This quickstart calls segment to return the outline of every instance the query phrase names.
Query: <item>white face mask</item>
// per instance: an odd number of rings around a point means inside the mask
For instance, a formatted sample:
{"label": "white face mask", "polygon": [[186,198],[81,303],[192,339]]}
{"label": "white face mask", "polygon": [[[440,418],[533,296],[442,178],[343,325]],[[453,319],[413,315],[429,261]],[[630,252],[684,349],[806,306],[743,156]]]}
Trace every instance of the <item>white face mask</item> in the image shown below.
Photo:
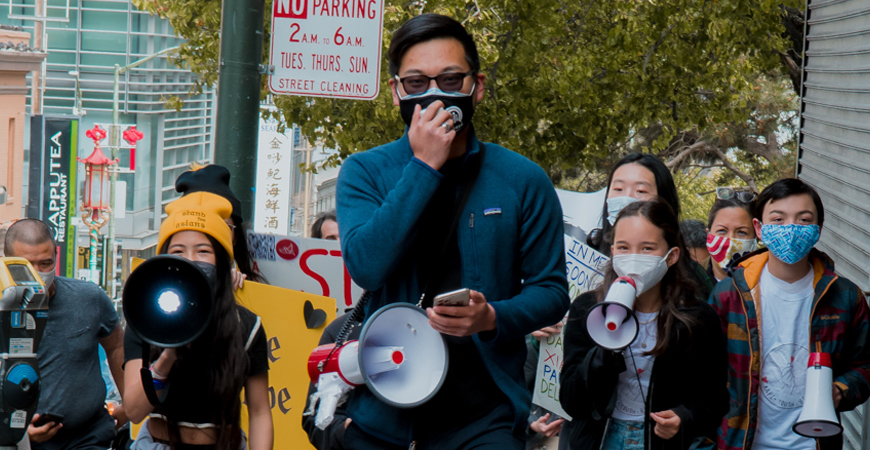
{"label": "white face mask", "polygon": [[672,249],[663,257],[655,255],[635,254],[630,254],[614,255],[612,259],[612,266],[617,275],[621,277],[627,276],[635,281],[638,296],[650,289],[653,286],[660,282],[668,270],[667,259],[673,249]]}
{"label": "white face mask", "polygon": [[636,198],[628,196],[623,196],[619,197],[615,197],[606,199],[608,215],[607,219],[612,226],[614,224],[620,211],[630,204],[634,202],[639,201]]}
{"label": "white face mask", "polygon": [[41,272],[37,271],[37,272],[40,276],[43,282],[45,287],[48,288],[52,285],[55,279],[55,272],[56,271],[53,270],[46,272]]}

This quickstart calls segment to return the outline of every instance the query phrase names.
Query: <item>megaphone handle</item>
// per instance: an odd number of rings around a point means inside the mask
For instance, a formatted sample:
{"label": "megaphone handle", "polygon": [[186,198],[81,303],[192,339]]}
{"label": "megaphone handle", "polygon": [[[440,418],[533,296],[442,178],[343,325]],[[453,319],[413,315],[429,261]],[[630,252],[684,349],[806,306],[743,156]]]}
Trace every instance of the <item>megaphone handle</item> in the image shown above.
{"label": "megaphone handle", "polygon": [[142,367],[140,369],[140,374],[145,394],[152,406],[157,407],[161,406],[167,395],[170,387],[168,382],[163,390],[163,394],[159,396],[158,395],[154,386],[154,380],[150,368],[151,364],[150,357],[151,345],[146,343],[143,347]]}

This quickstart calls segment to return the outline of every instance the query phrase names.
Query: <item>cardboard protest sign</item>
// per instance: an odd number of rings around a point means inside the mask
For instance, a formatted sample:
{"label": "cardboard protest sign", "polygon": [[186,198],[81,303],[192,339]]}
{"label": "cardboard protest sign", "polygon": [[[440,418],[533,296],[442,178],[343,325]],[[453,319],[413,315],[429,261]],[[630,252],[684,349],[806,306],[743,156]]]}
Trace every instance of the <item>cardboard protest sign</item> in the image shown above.
{"label": "cardboard protest sign", "polygon": [[[608,258],[585,244],[586,235],[594,228],[599,227],[605,194],[604,190],[588,194],[557,190],[563,210],[564,217],[566,270],[569,287],[569,295],[572,300],[582,293],[597,288],[603,278],[603,268]],[[570,420],[570,418],[561,407],[559,400],[559,376],[563,361],[564,352],[562,333],[540,341],[540,352],[533,392],[533,403]],[[562,325],[569,326],[565,319]]]}
{"label": "cardboard protest sign", "polygon": [[[239,303],[248,308],[261,317],[268,341],[270,370],[269,375],[269,392],[275,436],[275,449],[308,449],[312,447],[301,425],[309,384],[307,361],[311,352],[317,345],[324,328],[336,317],[333,299],[309,293],[305,293],[257,283],[245,282],[243,289],[238,292]],[[320,327],[309,329],[312,314],[324,318]],[[248,429],[247,410],[243,408],[243,429]],[[310,302],[311,307],[305,307]]]}
{"label": "cardboard protest sign", "polygon": [[339,242],[330,240],[248,233],[248,242],[250,251],[257,267],[271,285],[334,298],[337,310],[343,312],[353,307],[363,290],[353,282],[344,265]]}

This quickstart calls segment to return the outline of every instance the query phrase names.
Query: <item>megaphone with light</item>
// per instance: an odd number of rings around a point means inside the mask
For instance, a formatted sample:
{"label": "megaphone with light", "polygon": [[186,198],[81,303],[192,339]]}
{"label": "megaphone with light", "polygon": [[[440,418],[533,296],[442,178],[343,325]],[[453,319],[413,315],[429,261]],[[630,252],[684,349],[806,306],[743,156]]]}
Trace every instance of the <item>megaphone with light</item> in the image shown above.
{"label": "megaphone with light", "polygon": [[163,348],[181,347],[194,341],[206,330],[212,318],[214,306],[214,296],[207,276],[201,269],[187,259],[170,255],[158,255],[143,262],[129,275],[122,296],[123,311],[128,327],[141,337],[148,345],[144,345],[142,351],[142,366],[140,373],[144,390],[149,402],[156,407],[162,403],[154,387],[152,374],[150,370],[151,354],[151,345]]}
{"label": "megaphone with light", "polygon": [[619,350],[628,346],[636,339],[638,332],[638,323],[633,311],[633,306],[637,296],[636,283],[629,277],[621,277],[616,279],[610,288],[604,301],[597,304],[587,314],[586,324],[589,335],[599,346],[611,350]]}
{"label": "megaphone with light", "polygon": [[316,425],[323,430],[331,422],[335,408],[341,397],[355,387],[364,384],[383,402],[399,408],[410,408],[423,404],[434,396],[440,388],[446,376],[448,364],[446,343],[441,335],[430,326],[427,315],[421,308],[405,303],[389,304],[375,312],[363,327],[358,341],[350,341],[339,346],[332,344],[317,347],[311,354],[308,361],[308,371],[312,382],[319,386],[312,398],[309,414],[317,407]]}
{"label": "megaphone with light", "polygon": [[806,388],[803,407],[797,422],[792,427],[793,431],[802,436],[810,438],[819,438],[835,436],[841,433],[843,428],[840,424],[835,412],[832,393],[832,381],[833,377],[831,357],[829,353],[814,352],[810,354],[806,379]]}
{"label": "megaphone with light", "polygon": [[122,296],[122,303],[127,325],[149,344],[164,348],[181,347],[195,340],[207,327],[211,320],[214,302],[212,288],[205,273],[193,263],[181,257],[169,255],[158,255],[143,262],[130,274],[125,285]]}

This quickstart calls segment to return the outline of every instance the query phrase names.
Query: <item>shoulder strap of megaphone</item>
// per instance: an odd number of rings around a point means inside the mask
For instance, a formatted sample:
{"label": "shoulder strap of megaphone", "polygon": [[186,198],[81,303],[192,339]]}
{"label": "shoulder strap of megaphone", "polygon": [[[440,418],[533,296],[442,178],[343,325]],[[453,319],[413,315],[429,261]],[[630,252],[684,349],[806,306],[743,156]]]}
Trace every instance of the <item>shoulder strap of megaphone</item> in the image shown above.
{"label": "shoulder strap of megaphone", "polygon": [[151,345],[144,342],[143,347],[142,366],[140,370],[140,375],[142,380],[143,388],[150,403],[155,407],[161,406],[167,395],[170,387],[167,382],[162,392],[164,392],[159,397],[154,385],[154,381],[151,370]]}
{"label": "shoulder strap of megaphone", "polygon": [[[479,151],[475,154],[470,154],[463,170],[462,186],[459,201],[455,204],[455,208],[450,227],[449,227],[440,247],[438,258],[434,261],[439,261],[443,260],[447,252],[449,244],[457,229],[458,224],[474,186],[483,163],[485,144],[481,142]],[[435,264],[436,270],[428,279],[422,290],[422,294],[417,306],[423,308],[433,305],[433,299],[438,293],[433,291],[438,288],[438,283],[432,283],[444,277],[449,265],[441,263],[442,264]]]}

